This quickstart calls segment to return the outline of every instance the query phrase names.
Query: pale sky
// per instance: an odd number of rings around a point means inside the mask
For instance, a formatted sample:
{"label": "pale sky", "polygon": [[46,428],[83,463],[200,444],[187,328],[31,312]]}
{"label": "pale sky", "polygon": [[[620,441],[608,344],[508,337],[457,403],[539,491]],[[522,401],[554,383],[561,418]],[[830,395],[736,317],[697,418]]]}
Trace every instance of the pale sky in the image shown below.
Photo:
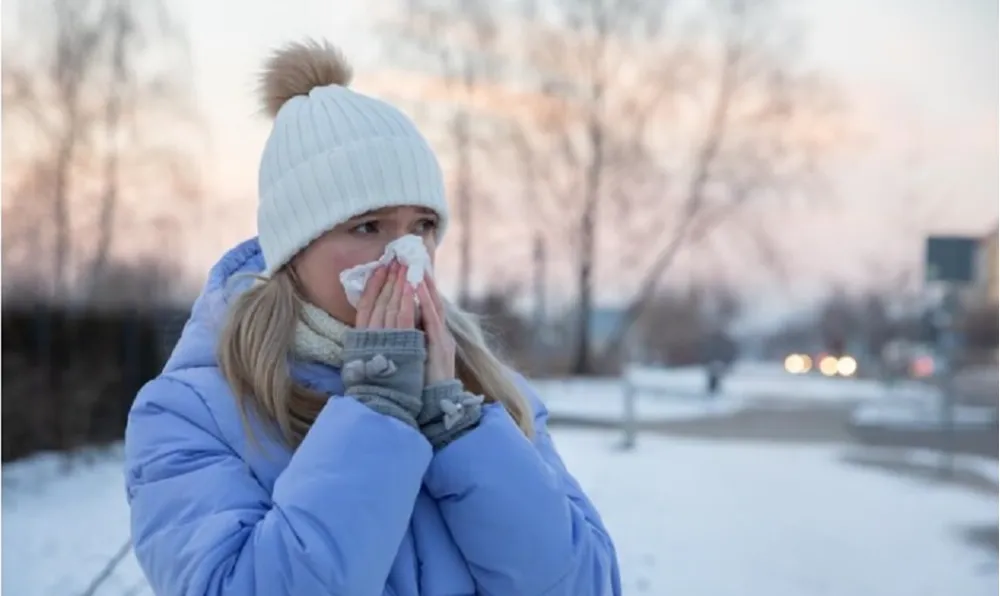
{"label": "pale sky", "polygon": [[[926,229],[981,234],[993,225],[998,215],[998,4],[987,0],[799,0],[790,4],[804,28],[806,60],[836,80],[866,133],[865,147],[831,165],[832,203],[817,210],[812,217],[796,216],[793,226],[785,224],[776,245],[787,255],[792,280],[779,293],[806,296],[836,280],[856,281],[873,274],[857,272],[856,260],[883,254],[892,262],[912,261],[920,256],[919,233]],[[304,36],[325,37],[342,47],[359,69],[380,67],[378,42],[369,28],[373,17],[365,11],[373,3],[320,0],[226,0],[172,0],[189,25],[196,87],[213,142],[205,165],[210,182],[204,241],[191,246],[192,273],[199,276],[226,246],[254,233],[257,160],[269,125],[257,112],[254,77],[270,47]],[[740,280],[770,294],[771,278],[746,273],[737,259],[725,267],[745,276]]]}

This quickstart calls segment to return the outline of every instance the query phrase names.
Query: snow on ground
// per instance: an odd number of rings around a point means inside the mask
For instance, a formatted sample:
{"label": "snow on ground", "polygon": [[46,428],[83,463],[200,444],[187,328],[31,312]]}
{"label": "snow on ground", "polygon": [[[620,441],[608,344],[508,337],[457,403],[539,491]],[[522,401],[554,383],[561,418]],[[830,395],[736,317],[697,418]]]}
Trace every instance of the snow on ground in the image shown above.
{"label": "snow on ground", "polygon": [[[570,416],[574,418],[601,421],[615,421],[623,418],[625,386],[620,379],[561,379],[536,381],[532,384],[552,416]],[[730,414],[743,407],[744,400],[738,396],[725,394],[713,399],[702,395],[694,396],[672,394],[664,395],[638,391],[636,395],[636,418],[647,421],[683,419]]]}
{"label": "snow on ground", "polygon": [[[129,512],[126,506],[122,467],[122,449],[118,447],[95,453],[96,462],[77,461],[69,473],[62,469],[62,457],[46,454],[2,466],[2,585],[0,593],[27,596],[76,596],[84,590],[129,536]],[[131,554],[95,596],[122,596],[129,593],[150,595],[152,591],[132,592],[135,587],[144,585],[142,574]]]}
{"label": "snow on ground", "polygon": [[[829,378],[820,376],[787,374],[780,365],[750,362],[738,364],[724,380],[720,394],[714,397],[706,395],[704,368],[688,367],[665,369],[635,367],[626,375],[636,389],[636,416],[645,421],[682,419],[730,414],[755,402],[766,401],[770,407],[809,407],[817,403],[843,402],[860,403],[890,399],[899,403],[911,401],[923,403],[934,397],[932,391],[916,384],[901,383],[890,392],[876,380]],[[602,379],[567,379],[534,381],[534,386],[553,415],[599,420],[620,420],[623,415],[626,384],[621,378]]]}
{"label": "snow on ground", "polygon": [[998,590],[996,555],[974,550],[961,541],[960,533],[965,527],[997,523],[997,497],[912,481],[843,463],[836,448],[720,444],[643,436],[635,453],[610,452],[614,439],[602,434],[577,430],[558,433],[557,442],[565,460],[596,503],[616,540],[628,594],[732,596],[846,596],[862,594],[885,596],[937,596],[995,594]]}
{"label": "snow on ground", "polygon": [[[996,558],[963,543],[961,533],[966,527],[997,524],[997,499],[993,495],[916,481],[843,462],[836,447],[742,445],[642,436],[635,452],[616,451],[617,435],[608,432],[555,429],[553,433],[566,463],[596,503],[617,544],[626,594],[705,596],[961,596],[996,595],[998,588]],[[121,476],[121,450],[115,447],[93,464],[80,464],[69,474],[60,473],[57,458],[43,456],[4,466],[2,518],[3,550],[2,593],[37,596],[78,594],[125,540],[129,528]],[[131,556],[97,595],[120,596],[141,583],[141,574]]]}
{"label": "snow on ground", "polygon": [[[939,428],[945,416],[940,399],[921,400],[903,399],[888,399],[881,402],[863,404],[853,411],[852,420],[857,425],[875,425],[887,427],[924,428]],[[956,405],[951,407],[951,420],[959,428],[977,428],[997,426],[996,410],[979,406]]]}

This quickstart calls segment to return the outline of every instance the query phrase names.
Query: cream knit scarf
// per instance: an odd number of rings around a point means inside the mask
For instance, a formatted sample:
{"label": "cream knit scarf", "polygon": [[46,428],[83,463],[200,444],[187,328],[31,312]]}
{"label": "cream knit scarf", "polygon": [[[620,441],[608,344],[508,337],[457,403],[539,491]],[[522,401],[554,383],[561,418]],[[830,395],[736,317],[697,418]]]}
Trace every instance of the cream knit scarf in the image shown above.
{"label": "cream knit scarf", "polygon": [[307,302],[302,302],[300,318],[296,327],[294,345],[294,353],[302,358],[339,368],[343,364],[342,357],[345,336],[350,327],[331,316],[323,310]]}

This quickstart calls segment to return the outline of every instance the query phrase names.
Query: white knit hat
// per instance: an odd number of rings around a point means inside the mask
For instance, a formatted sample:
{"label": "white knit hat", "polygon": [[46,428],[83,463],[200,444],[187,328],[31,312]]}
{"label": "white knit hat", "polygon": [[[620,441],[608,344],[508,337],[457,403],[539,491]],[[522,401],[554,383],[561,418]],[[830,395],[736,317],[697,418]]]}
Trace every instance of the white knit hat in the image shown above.
{"label": "white knit hat", "polygon": [[338,50],[326,42],[292,43],[275,52],[267,62],[260,81],[265,108],[274,118],[273,128],[265,146],[259,169],[258,235],[266,265],[265,275],[271,275],[324,232],[354,217],[378,208],[403,205],[428,207],[439,215],[439,239],[444,232],[448,216],[442,172],[432,149],[409,118],[391,105],[348,89],[352,71]]}

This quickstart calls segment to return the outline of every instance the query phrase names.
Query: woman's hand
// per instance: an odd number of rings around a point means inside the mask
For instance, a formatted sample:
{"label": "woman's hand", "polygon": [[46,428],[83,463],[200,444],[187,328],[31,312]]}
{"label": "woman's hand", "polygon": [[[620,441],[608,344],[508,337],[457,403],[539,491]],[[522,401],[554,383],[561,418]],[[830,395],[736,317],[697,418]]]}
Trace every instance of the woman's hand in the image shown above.
{"label": "woman's hand", "polygon": [[413,287],[404,279],[404,268],[394,261],[389,266],[377,268],[369,280],[358,304],[355,327],[345,333],[342,355],[343,365],[340,372],[344,387],[344,396],[353,398],[378,413],[395,418],[412,427],[419,428],[416,419],[423,407],[422,392],[424,387],[427,355],[426,335],[415,328],[416,312]]}
{"label": "woman's hand", "polygon": [[356,329],[415,329],[416,315],[414,301],[414,290],[405,278],[406,268],[393,260],[389,266],[382,265],[377,268],[368,282],[357,306]]}
{"label": "woman's hand", "polygon": [[456,344],[453,337],[447,327],[445,320],[445,310],[436,286],[430,276],[425,276],[424,282],[418,287],[417,294],[419,298],[424,330],[427,337],[428,349],[427,365],[425,377],[425,382],[428,386],[443,381],[455,379]]}

